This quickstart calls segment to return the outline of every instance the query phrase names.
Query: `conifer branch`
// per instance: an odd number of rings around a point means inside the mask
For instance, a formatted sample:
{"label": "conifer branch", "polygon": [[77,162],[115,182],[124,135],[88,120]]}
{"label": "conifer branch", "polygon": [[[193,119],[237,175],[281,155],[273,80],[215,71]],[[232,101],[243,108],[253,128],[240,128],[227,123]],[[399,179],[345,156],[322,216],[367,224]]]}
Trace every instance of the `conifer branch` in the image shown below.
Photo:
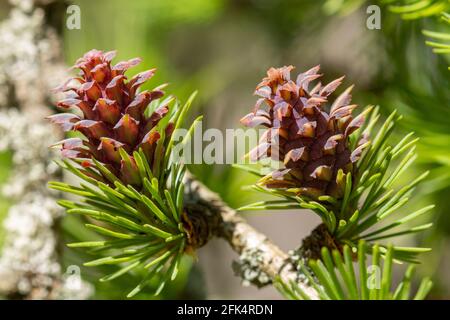
{"label": "conifer branch", "polygon": [[[69,138],[56,144],[61,146],[63,161],[59,165],[82,180],[78,186],[60,182],[49,182],[50,188],[79,196],[77,201],[63,200],[58,202],[68,213],[81,215],[98,223],[85,225],[102,237],[102,241],[71,242],[70,247],[86,248],[102,257],[85,263],[85,266],[115,265],[120,268],[100,281],[110,281],[130,272],[141,270],[147,273],[127,297],[133,297],[156,278],[159,283],[154,295],[159,294],[168,282],[175,279],[183,254],[193,254],[213,237],[222,237],[240,256],[235,270],[244,280],[259,287],[279,282],[294,284],[303,297],[319,300],[322,284],[315,283],[299,265],[319,258],[323,247],[343,254],[347,250],[346,262],[353,263],[349,247],[355,253],[357,240],[366,239],[369,247],[377,245],[371,241],[424,230],[432,224],[421,225],[409,230],[385,233],[429,211],[432,207],[426,207],[383,227],[379,223],[406,204],[415,187],[427,174],[420,176],[399,190],[393,189],[394,182],[414,160],[414,139],[409,134],[393,147],[387,140],[400,116],[392,112],[375,135],[371,134],[379,117],[376,109],[368,108],[353,118],[352,112],[356,105],[350,104],[352,85],[335,99],[328,114],[323,107],[344,78],[338,79],[324,86],[319,83],[309,91],[309,83],[319,77],[317,66],[299,75],[296,82],[289,80],[292,66],[269,70],[268,75],[257,88],[258,101],[254,111],[243,118],[242,122],[248,126],[266,125],[269,131],[258,146],[250,152],[250,158],[270,157],[286,165],[265,176],[254,186],[256,190],[283,199],[257,203],[240,209],[308,208],[322,217],[322,223],[302,242],[302,246],[291,257],[249,224],[215,194],[190,175],[181,161],[172,157],[173,146],[176,142],[173,132],[182,126],[195,94],[183,105],[170,96],[164,99],[163,85],[147,92],[137,89],[154,75],[154,69],[139,73],[129,80],[125,75],[126,70],[140,62],[137,58],[111,65],[115,51],[105,52],[90,50],[74,65],[81,70],[81,76],[60,86],[57,90],[66,92],[66,98],[57,104],[66,110],[77,106],[83,115],[67,113],[53,115],[48,118],[66,131],[78,131],[81,137]],[[387,255],[386,247],[379,245],[379,251],[382,256],[390,255],[397,260],[416,262],[416,255],[429,249],[392,247]],[[182,144],[191,136],[200,117],[192,123]],[[398,165],[389,170],[391,161],[400,157]],[[268,110],[262,110],[262,100],[267,103]],[[81,82],[72,88],[73,80]],[[276,139],[282,139],[277,148]],[[278,147],[280,157],[275,156]],[[369,122],[363,121],[369,115]]]}

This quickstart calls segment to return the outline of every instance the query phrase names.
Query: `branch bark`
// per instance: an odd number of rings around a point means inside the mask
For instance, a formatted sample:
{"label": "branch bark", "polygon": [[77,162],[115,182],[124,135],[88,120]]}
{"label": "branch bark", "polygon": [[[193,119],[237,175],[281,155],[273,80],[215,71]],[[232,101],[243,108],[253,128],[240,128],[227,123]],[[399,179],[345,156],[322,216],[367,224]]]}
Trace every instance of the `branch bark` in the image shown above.
{"label": "branch bark", "polygon": [[[187,172],[185,179],[185,205],[189,221],[196,220],[190,224],[198,227],[191,234],[190,242],[193,247],[198,247],[203,245],[214,236],[223,238],[229,243],[232,249],[240,255],[241,275],[243,279],[259,286],[263,286],[279,277],[283,281],[288,282],[294,280],[311,299],[318,299],[318,295],[315,289],[308,285],[303,279],[299,278],[299,274],[288,254],[283,251],[266,236],[255,229],[242,217],[234,210],[225,204],[218,195],[210,190]],[[242,270],[243,264],[246,270]]]}

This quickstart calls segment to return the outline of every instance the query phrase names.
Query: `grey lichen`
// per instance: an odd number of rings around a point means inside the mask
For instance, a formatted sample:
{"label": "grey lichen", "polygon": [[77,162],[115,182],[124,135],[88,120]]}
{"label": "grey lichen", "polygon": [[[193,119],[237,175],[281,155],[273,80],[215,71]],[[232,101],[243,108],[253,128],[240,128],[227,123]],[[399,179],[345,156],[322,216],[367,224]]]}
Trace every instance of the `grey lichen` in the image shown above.
{"label": "grey lichen", "polygon": [[63,213],[56,203],[57,194],[51,193],[47,187],[47,181],[61,178],[59,170],[52,160],[54,157],[49,145],[51,141],[57,141],[60,137],[44,120],[52,96],[50,90],[65,77],[66,68],[62,62],[59,40],[55,31],[46,24],[43,6],[51,1],[11,0],[12,8],[7,19],[0,24],[0,103],[0,152],[7,151],[12,153],[12,170],[9,181],[2,187],[1,192],[13,203],[8,212],[3,224],[6,235],[0,258],[0,295],[8,297],[26,299],[86,299],[92,294],[92,286],[71,275],[67,275],[60,263],[58,226]]}
{"label": "grey lichen", "polygon": [[[300,246],[300,248],[293,250],[288,251],[289,259],[291,263],[295,266],[297,266],[296,270],[296,274],[295,281],[298,283],[302,283],[306,285],[309,285],[309,280],[305,274],[303,272],[300,267],[302,264],[309,271],[310,269],[307,262],[308,260],[304,255],[302,248]],[[312,272],[309,273],[313,274]]]}
{"label": "grey lichen", "polygon": [[74,290],[74,286],[68,285],[60,265],[57,250],[58,246],[58,237],[56,229],[63,212],[56,204],[56,194],[50,192],[45,185],[51,179],[56,179],[59,175],[59,170],[52,160],[54,158],[52,150],[47,145],[54,133],[49,125],[15,109],[0,111],[0,152],[7,150],[13,153],[13,169],[10,180],[2,189],[3,194],[9,198],[13,203],[4,222],[4,226],[7,235],[0,259],[0,294],[10,296],[36,299],[51,298],[87,298],[92,292],[91,287],[85,283]]}
{"label": "grey lichen", "polygon": [[260,288],[270,284],[272,282],[270,277],[268,274],[261,270],[260,266],[264,263],[264,252],[254,247],[242,251],[238,260],[233,261],[232,267],[236,275],[240,277],[244,286],[248,286],[252,284]]}
{"label": "grey lichen", "polygon": [[55,30],[45,24],[45,11],[40,7],[36,7],[35,3],[42,5],[42,1],[20,0],[9,0],[13,6],[7,19],[0,24],[0,73],[0,108],[5,108],[13,106],[28,110],[37,109],[45,110],[48,106],[50,90],[66,77],[66,71],[61,59],[60,43]]}

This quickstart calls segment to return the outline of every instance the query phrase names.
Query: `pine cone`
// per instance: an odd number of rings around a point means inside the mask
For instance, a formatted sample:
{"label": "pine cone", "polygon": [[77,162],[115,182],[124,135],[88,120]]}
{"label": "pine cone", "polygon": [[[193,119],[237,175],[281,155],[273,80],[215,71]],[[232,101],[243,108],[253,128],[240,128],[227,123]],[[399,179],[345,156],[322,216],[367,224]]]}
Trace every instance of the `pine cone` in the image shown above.
{"label": "pine cone", "polygon": [[[335,80],[324,86],[319,83],[309,90],[311,82],[321,77],[318,66],[298,75],[295,82],[290,79],[290,73],[294,66],[286,66],[278,69],[272,68],[268,70],[267,75],[257,87],[254,94],[260,97],[256,103],[254,111],[241,119],[241,123],[249,127],[262,125],[268,128],[257,147],[252,150],[249,155],[251,160],[258,160],[267,156],[283,163],[282,168],[274,171],[260,180],[260,184],[270,188],[291,189],[300,195],[304,195],[314,198],[323,195],[330,195],[339,199],[343,194],[341,179],[347,173],[355,170],[354,163],[358,160],[365,145],[365,138],[363,137],[355,150],[350,150],[349,136],[364,123],[364,112],[356,117],[352,118],[352,112],[357,106],[351,103],[351,86],[335,99],[328,112],[325,108],[329,97],[341,83],[344,77]],[[266,109],[262,108],[263,104],[267,105]]]}
{"label": "pine cone", "polygon": [[[138,92],[138,88],[154,75],[155,69],[139,73],[129,80],[125,75],[126,70],[140,63],[140,58],[123,61],[111,67],[111,61],[117,55],[115,51],[106,52],[91,50],[76,62],[74,68],[80,69],[80,75],[71,79],[54,91],[66,92],[66,98],[58,103],[58,107],[66,109],[76,107],[81,110],[82,116],[72,113],[62,113],[53,115],[48,118],[53,122],[61,126],[64,131],[77,131],[83,134],[86,139],[76,138],[70,138],[62,141],[57,145],[62,145],[62,156],[76,160],[82,160],[81,164],[85,167],[93,166],[92,159],[96,159],[103,164],[126,185],[140,186],[141,181],[133,153],[141,147],[147,159],[148,163],[152,167],[156,144],[161,135],[156,129],[156,125],[169,111],[167,104],[158,107],[150,116],[146,116],[146,109],[152,101],[160,98],[165,94],[162,90],[165,85],[160,86],[151,91]],[[173,125],[168,125],[165,130],[166,136],[170,136]],[[85,174],[99,180],[103,179],[87,170]],[[106,183],[107,178],[103,177]]]}

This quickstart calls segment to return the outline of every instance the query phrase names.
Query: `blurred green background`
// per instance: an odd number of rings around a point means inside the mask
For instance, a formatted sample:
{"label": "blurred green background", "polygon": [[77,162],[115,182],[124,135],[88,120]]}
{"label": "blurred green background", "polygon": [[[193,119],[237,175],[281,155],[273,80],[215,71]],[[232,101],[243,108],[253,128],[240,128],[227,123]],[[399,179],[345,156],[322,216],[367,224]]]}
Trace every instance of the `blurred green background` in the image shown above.
{"label": "blurred green background", "polygon": [[[113,0],[71,1],[81,7],[81,30],[69,30],[61,25],[66,63],[70,65],[85,52],[93,48],[104,50],[118,49],[118,60],[139,56],[144,62],[130,72],[135,73],[153,67],[158,67],[157,75],[150,81],[149,88],[164,82],[170,82],[167,92],[175,94],[182,102],[195,90],[199,90],[191,117],[204,113],[203,128],[240,128],[239,119],[251,109],[256,101],[252,94],[255,87],[270,66],[295,65],[297,73],[320,63],[325,82],[346,74],[345,85],[356,84],[353,100],[361,106],[369,104],[380,105],[385,115],[395,108],[404,116],[403,127],[397,130],[398,137],[413,130],[420,137],[418,165],[410,174],[415,177],[417,170],[432,169],[431,177],[411,202],[411,207],[430,202],[436,203],[435,226],[432,231],[413,240],[434,247],[433,253],[429,254],[420,272],[432,275],[435,281],[432,297],[450,298],[450,280],[448,272],[450,261],[450,223],[448,195],[450,191],[450,103],[448,56],[435,54],[425,44],[421,29],[441,30],[446,26],[441,25],[436,16],[412,20],[402,20],[400,16],[381,6],[381,30],[369,30],[366,26],[366,9],[368,4],[363,1],[267,0],[135,0],[131,1]],[[233,208],[248,202],[256,195],[240,190],[241,186],[254,182],[252,178],[226,165],[199,165],[190,167],[192,171],[212,189],[218,192]],[[192,259],[186,259],[184,272],[177,282],[164,292],[162,298],[211,297],[203,283],[202,272],[197,265],[192,268]],[[103,270],[83,269],[83,276],[97,285],[96,298],[119,298],[135,283],[131,276],[111,284],[98,284],[95,280]],[[64,222],[65,235],[67,239],[91,237],[78,219],[66,218]],[[65,249],[64,262],[68,265],[81,262],[84,258],[81,253]],[[0,155],[0,184],[7,177],[10,160],[9,155]],[[300,245],[302,232],[296,232],[289,233],[291,243]],[[8,202],[0,197],[0,220],[5,214]],[[215,297],[235,297],[231,291],[227,293],[215,292]],[[283,233],[283,224],[271,233]],[[139,298],[150,298],[144,294]]]}

